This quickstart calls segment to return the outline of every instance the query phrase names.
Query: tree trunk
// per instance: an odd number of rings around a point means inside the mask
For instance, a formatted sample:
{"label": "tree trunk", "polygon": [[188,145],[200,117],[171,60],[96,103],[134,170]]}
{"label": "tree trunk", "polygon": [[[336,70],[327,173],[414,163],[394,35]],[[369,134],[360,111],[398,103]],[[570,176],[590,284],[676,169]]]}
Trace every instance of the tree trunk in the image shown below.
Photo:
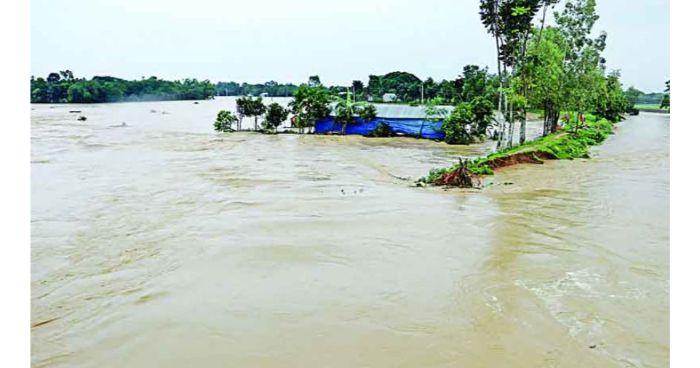
{"label": "tree trunk", "polygon": [[558,124],[560,116],[560,111],[558,110],[554,111],[552,111],[552,113],[550,125],[551,133],[555,133],[558,127]]}
{"label": "tree trunk", "polygon": [[543,137],[547,135],[548,134],[550,130],[549,125],[549,117],[550,109],[549,104],[545,103],[544,106],[544,113],[543,128],[542,135]]}
{"label": "tree trunk", "polygon": [[527,116],[526,114],[527,112],[525,108],[523,108],[523,116],[521,120],[520,129],[520,136],[519,143],[522,145],[526,140],[526,129],[527,125],[526,124]]}
{"label": "tree trunk", "polygon": [[543,10],[543,14],[540,27],[538,39],[538,45],[541,40],[544,26],[545,22],[546,15],[547,11],[547,4],[545,4]]}
{"label": "tree trunk", "polygon": [[513,111],[513,106],[512,101],[509,107],[509,122],[510,120],[508,139],[507,146],[508,148],[512,148],[513,144],[514,128]]}
{"label": "tree trunk", "polygon": [[[497,118],[497,150],[502,148],[505,134],[505,117],[503,107],[504,92],[503,91],[503,70],[501,62],[500,53],[500,30],[497,22],[495,22],[493,31],[496,43],[497,59],[497,67],[499,82],[498,109]],[[498,1],[494,1],[493,5],[494,7],[493,11],[496,15],[498,13],[499,3]]]}
{"label": "tree trunk", "polygon": [[503,99],[504,97],[504,103],[502,115],[502,120],[500,136],[499,142],[497,147],[498,149],[505,148],[507,145],[508,132],[509,130],[508,128],[510,123],[508,120],[507,115],[509,103],[508,102],[508,96],[504,94]]}

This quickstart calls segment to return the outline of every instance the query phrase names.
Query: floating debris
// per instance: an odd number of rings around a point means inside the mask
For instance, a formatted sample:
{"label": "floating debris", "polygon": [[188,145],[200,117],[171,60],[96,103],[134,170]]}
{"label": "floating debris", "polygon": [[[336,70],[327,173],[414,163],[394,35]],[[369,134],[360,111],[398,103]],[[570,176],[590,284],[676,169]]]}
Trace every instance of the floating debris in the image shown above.
{"label": "floating debris", "polygon": [[60,319],[60,317],[57,317],[35,323],[31,325],[31,328],[34,328],[42,326]]}
{"label": "floating debris", "polygon": [[82,116],[80,116],[76,119],[79,121],[86,121],[87,119],[87,117],[81,115]]}

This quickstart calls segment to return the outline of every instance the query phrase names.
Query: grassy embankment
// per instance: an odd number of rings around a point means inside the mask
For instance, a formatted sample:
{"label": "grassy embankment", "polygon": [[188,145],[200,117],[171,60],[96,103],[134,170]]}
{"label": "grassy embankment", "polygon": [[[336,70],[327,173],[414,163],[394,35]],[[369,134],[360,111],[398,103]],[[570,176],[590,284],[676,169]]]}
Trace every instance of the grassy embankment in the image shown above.
{"label": "grassy embankment", "polygon": [[417,185],[427,184],[445,186],[473,187],[472,179],[481,176],[493,174],[495,169],[522,163],[543,163],[544,160],[585,158],[589,157],[589,147],[603,142],[613,130],[613,124],[605,119],[599,119],[587,113],[585,126],[581,126],[575,133],[573,127],[568,127],[548,136],[531,141],[519,146],[495,152],[485,157],[462,161],[448,168],[434,169],[425,177],[418,180]]}

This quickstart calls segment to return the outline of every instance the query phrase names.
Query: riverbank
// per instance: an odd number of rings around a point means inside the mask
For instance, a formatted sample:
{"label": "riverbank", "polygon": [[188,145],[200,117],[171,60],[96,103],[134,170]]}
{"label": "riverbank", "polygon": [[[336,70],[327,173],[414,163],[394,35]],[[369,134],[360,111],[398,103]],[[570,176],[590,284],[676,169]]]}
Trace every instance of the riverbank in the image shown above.
{"label": "riverbank", "polygon": [[475,182],[482,176],[494,174],[495,169],[525,163],[540,164],[547,160],[556,160],[582,158],[589,158],[589,147],[603,142],[613,131],[613,123],[603,118],[599,119],[591,114],[586,115],[586,124],[576,130],[572,127],[565,128],[558,132],[526,143],[515,147],[495,152],[485,157],[469,160],[461,160],[451,167],[431,170],[427,176],[416,181],[418,185],[428,184],[438,186],[473,187]]}

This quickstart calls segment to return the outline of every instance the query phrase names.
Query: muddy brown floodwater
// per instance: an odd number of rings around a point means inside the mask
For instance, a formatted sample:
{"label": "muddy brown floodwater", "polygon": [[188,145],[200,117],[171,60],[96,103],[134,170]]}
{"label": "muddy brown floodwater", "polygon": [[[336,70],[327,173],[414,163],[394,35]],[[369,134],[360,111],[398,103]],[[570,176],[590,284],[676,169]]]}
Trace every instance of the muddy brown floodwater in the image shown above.
{"label": "muddy brown floodwater", "polygon": [[32,105],[31,146],[32,365],[36,367],[649,367],[669,365],[669,116],[643,113],[618,125],[615,135],[593,150],[593,158],[505,168],[494,177],[495,184],[482,190],[448,190],[412,187],[403,178],[417,179],[431,168],[452,164],[457,156],[482,154],[492,149],[493,143],[462,147],[408,138],[375,139],[304,135],[214,134],[211,126],[218,109],[233,109],[230,97],[210,101],[67,105]]}

